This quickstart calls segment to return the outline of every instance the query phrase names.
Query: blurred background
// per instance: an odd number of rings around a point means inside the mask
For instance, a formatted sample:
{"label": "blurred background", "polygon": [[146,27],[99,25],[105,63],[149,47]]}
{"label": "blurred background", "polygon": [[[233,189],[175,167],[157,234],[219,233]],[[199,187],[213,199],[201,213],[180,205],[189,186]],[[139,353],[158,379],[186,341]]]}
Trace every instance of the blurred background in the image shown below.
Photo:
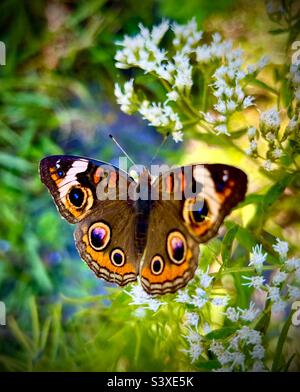
{"label": "blurred background", "polygon": [[[0,370],[170,370],[189,369],[183,357],[175,364],[159,358],[159,347],[153,346],[155,337],[141,325],[134,327],[141,320],[126,320],[127,296],[117,295],[121,289],[114,288],[97,279],[80,259],[73,241],[73,227],[61,219],[47,191],[41,184],[38,173],[38,165],[41,158],[53,154],[73,154],[91,157],[116,164],[120,154],[107,135],[112,132],[136,162],[148,164],[163,137],[139,117],[124,115],[116,104],[114,96],[114,83],[127,80],[131,71],[122,72],[114,67],[115,42],[126,34],[136,34],[140,22],[150,27],[164,18],[185,23],[194,16],[202,28],[212,32],[219,31],[227,38],[237,40],[253,56],[249,61],[255,62],[264,54],[271,54],[273,62],[280,64],[285,58],[281,36],[267,34],[273,23],[268,19],[263,1],[213,0],[190,0],[182,4],[182,0],[64,1],[37,0],[29,2],[14,0],[2,0],[0,7],[1,40],[6,44],[6,65],[0,67],[0,300],[5,302],[9,327],[0,327]],[[159,157],[160,161],[174,164],[196,161],[228,161],[246,167],[247,163],[241,156],[220,153],[220,145],[209,149],[203,140],[187,140],[179,146],[169,139]],[[166,357],[172,358],[177,351],[169,335]],[[107,292],[112,293],[111,300],[101,296]],[[98,311],[91,311],[96,302]],[[136,342],[130,347],[126,340]],[[268,98],[260,96],[262,102]]]}

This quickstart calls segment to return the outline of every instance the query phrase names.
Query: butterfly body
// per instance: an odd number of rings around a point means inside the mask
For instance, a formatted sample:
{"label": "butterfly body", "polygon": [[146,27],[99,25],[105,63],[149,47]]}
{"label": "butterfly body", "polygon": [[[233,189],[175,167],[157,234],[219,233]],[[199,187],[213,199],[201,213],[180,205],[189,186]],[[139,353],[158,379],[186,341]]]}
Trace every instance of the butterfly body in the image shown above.
{"label": "butterfly body", "polygon": [[42,182],[47,186],[62,216],[71,223],[76,224],[75,242],[81,257],[95,273],[99,277],[122,286],[134,281],[140,276],[143,287],[149,294],[163,294],[173,292],[186,285],[193,276],[198,265],[199,251],[199,244],[207,241],[216,234],[224,218],[244,197],[247,186],[247,177],[241,170],[231,166],[218,164],[190,165],[161,172],[153,182],[149,170],[142,170],[137,183],[125,172],[112,165],[82,157],[61,155],[46,157],[40,162],[40,173]]}

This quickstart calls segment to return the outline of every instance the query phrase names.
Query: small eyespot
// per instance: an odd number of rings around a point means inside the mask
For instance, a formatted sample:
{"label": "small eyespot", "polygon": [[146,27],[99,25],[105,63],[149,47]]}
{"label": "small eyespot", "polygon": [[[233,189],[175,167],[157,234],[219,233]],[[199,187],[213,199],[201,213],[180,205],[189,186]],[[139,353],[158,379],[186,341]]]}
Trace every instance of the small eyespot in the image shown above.
{"label": "small eyespot", "polygon": [[103,222],[95,222],[89,229],[88,235],[89,239],[89,242],[93,249],[97,251],[99,251],[104,250],[107,246],[110,240],[111,236],[111,231],[109,226]]}
{"label": "small eyespot", "polygon": [[167,248],[168,254],[172,262],[176,264],[180,264],[185,260],[187,248],[185,238],[182,233],[178,231],[174,231],[169,234],[167,240]]}
{"label": "small eyespot", "polygon": [[60,169],[58,169],[56,173],[57,173],[57,174],[60,178],[64,176],[64,171]]}
{"label": "small eyespot", "polygon": [[61,168],[60,161],[61,160],[58,160],[55,165],[56,169],[56,173],[60,178],[64,176],[65,173],[64,172]]}
{"label": "small eyespot", "polygon": [[155,255],[151,261],[151,271],[154,275],[158,275],[162,273],[164,266],[164,262],[163,258],[160,255]]}
{"label": "small eyespot", "polygon": [[197,200],[192,206],[191,217],[193,222],[196,223],[200,223],[204,221],[207,216],[209,211],[207,203],[205,199],[201,199],[203,200]]}
{"label": "small eyespot", "polygon": [[120,267],[124,265],[125,263],[125,256],[124,251],[119,248],[115,248],[111,253],[110,257],[111,261],[115,266]]}

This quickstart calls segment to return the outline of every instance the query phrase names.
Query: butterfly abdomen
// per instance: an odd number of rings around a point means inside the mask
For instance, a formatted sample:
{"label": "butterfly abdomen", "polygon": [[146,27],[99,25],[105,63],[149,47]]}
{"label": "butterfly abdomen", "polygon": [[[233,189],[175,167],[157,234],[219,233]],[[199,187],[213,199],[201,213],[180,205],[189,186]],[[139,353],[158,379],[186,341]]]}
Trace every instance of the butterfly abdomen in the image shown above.
{"label": "butterfly abdomen", "polygon": [[149,216],[151,208],[151,200],[142,200],[138,199],[136,203],[136,215],[135,238],[135,245],[138,252],[138,255],[141,256],[144,252],[144,251],[146,244],[148,228],[149,220]]}

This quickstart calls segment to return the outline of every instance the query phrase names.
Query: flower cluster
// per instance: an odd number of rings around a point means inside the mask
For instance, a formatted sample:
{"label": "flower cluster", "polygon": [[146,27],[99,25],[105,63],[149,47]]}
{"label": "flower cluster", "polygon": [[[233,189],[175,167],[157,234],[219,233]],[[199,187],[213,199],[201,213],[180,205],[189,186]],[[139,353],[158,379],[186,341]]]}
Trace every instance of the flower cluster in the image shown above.
{"label": "flower cluster", "polygon": [[[177,302],[188,304],[190,309],[185,312],[185,320],[184,325],[186,333],[184,335],[188,348],[184,350],[190,357],[192,364],[201,357],[205,358],[208,349],[214,354],[219,363],[215,371],[226,371],[241,370],[260,371],[267,370],[264,360],[265,349],[262,344],[261,334],[253,326],[262,313],[263,308],[257,306],[252,300],[247,308],[236,307],[228,305],[231,299],[226,295],[221,297],[212,298],[213,284],[213,276],[200,270],[197,274],[195,293],[191,294],[189,287],[180,291],[176,298]],[[278,262],[279,268],[276,267],[268,285],[266,278],[262,274],[267,262],[268,253],[263,251],[262,245],[258,244],[253,247],[250,256],[249,266],[255,273],[251,276],[243,276],[244,281],[243,285],[257,290],[270,305],[274,313],[283,311],[294,301],[300,298],[300,258],[288,258],[289,247],[287,242],[277,239],[273,247],[274,251],[278,254]],[[211,342],[209,333],[212,331],[206,321],[207,307],[212,305],[220,306],[227,320],[237,327],[237,331],[231,335],[228,339]]]}
{"label": "flower cluster", "polygon": [[[255,127],[249,127],[248,132],[249,146],[245,151],[247,155],[255,158],[259,158],[263,160],[262,168],[266,171],[271,171],[277,168],[282,162],[282,158],[290,156],[294,163],[298,169],[297,162],[293,158],[294,153],[290,147],[298,145],[300,124],[300,64],[291,64],[289,76],[293,93],[293,99],[294,105],[291,105],[291,109],[288,122],[281,118],[280,112],[274,107],[268,110],[260,112],[259,126],[257,130]],[[292,140],[292,144],[289,142]]]}
{"label": "flower cluster", "polygon": [[220,366],[214,370],[220,372],[241,370],[254,371],[254,372],[267,370],[263,361],[265,354],[265,350],[262,344],[262,337],[260,332],[248,326],[243,326],[235,332],[225,344],[218,341],[213,340],[209,346],[209,349],[214,355],[220,364]]}
{"label": "flower cluster", "polygon": [[266,65],[268,61],[267,57],[262,58],[258,64],[251,64],[245,71],[243,68],[243,51],[240,49],[232,49],[232,41],[221,41],[221,37],[218,33],[213,36],[213,47],[217,45],[221,46],[217,57],[223,58],[221,65],[217,68],[213,74],[213,94],[217,100],[213,107],[214,112],[208,112],[203,115],[206,122],[213,125],[217,134],[225,134],[229,137],[228,125],[230,120],[230,116],[235,112],[245,109],[253,105],[254,97],[245,94],[245,88],[248,78],[255,75]]}
{"label": "flower cluster", "polygon": [[[196,21],[193,19],[185,25],[171,24],[165,20],[150,30],[139,24],[140,32],[133,37],[125,36],[123,40],[116,43],[121,47],[115,55],[116,65],[120,69],[133,68],[141,69],[145,74],[150,74],[165,87],[165,98],[163,102],[153,102],[146,97],[145,92],[135,91],[133,85],[133,80],[126,82],[123,89],[116,83],[115,88],[115,94],[122,111],[130,114],[138,112],[153,126],[163,133],[171,132],[175,142],[182,141],[185,123],[192,120],[199,121],[209,124],[216,133],[229,135],[228,123],[233,112],[245,109],[252,105],[254,98],[246,94],[245,89],[249,76],[254,76],[264,67],[267,61],[265,57],[258,64],[254,64],[246,68],[243,62],[243,53],[241,49],[235,49],[231,40],[223,40],[219,33],[215,33],[207,39],[203,32],[198,29]],[[210,85],[215,98],[209,109],[204,101],[202,107],[194,108],[191,103],[192,96],[191,91],[195,82],[193,76],[196,70],[200,70],[205,81],[201,95],[206,96],[206,91]],[[161,40],[170,28],[173,33],[172,44],[168,51],[160,47]]]}
{"label": "flower cluster", "polygon": [[262,247],[260,244],[253,247],[249,265],[254,267],[258,275],[255,275],[251,277],[244,276],[245,281],[244,286],[252,287],[257,290],[266,292],[266,299],[270,300],[272,304],[272,311],[277,312],[285,310],[290,302],[300,298],[300,291],[299,287],[300,279],[300,259],[295,257],[291,258],[287,257],[289,249],[289,246],[287,242],[277,238],[276,242],[273,246],[274,251],[278,254],[279,260],[279,267],[272,277],[270,284],[266,284],[265,278],[261,275],[263,268],[263,266],[267,258],[267,253],[263,253]]}

